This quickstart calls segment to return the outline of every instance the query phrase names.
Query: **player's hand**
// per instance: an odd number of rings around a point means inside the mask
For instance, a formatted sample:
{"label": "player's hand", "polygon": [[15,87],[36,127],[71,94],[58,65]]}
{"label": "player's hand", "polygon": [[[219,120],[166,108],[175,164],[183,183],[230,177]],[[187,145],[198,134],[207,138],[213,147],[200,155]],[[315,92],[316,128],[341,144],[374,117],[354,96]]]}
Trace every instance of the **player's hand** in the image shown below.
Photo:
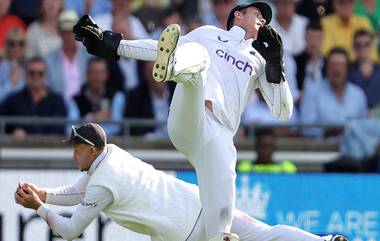
{"label": "player's hand", "polygon": [[73,32],[76,40],[79,41],[83,42],[83,43],[86,47],[87,51],[91,54],[96,55],[101,48],[101,42],[103,38],[103,31],[95,22],[89,15],[85,15],[80,18],[80,20],[74,25],[73,30]]}
{"label": "player's hand", "polygon": [[102,37],[102,29],[98,27],[98,26],[92,18],[88,15],[83,15],[79,20],[74,26],[73,28],[73,32],[75,35],[75,40],[83,42],[85,37],[90,39],[95,38],[101,39]]}
{"label": "player's hand", "polygon": [[25,189],[19,187],[16,189],[15,196],[15,202],[25,207],[26,208],[28,208],[36,210],[41,206],[42,202],[39,198],[37,194],[29,187],[28,187]]}
{"label": "player's hand", "polygon": [[283,73],[283,46],[280,34],[276,32],[273,28],[268,25],[264,25],[266,26],[260,27],[258,32],[257,39],[252,42],[252,46],[263,56],[266,61],[266,66],[267,80],[272,83],[280,83]]}
{"label": "player's hand", "polygon": [[283,55],[283,46],[280,34],[275,31],[271,26],[267,25],[264,26],[259,28],[257,38],[254,42],[253,40],[252,46],[265,58],[267,62],[277,62],[282,61]]}
{"label": "player's hand", "polygon": [[29,187],[37,194],[39,198],[42,202],[46,202],[46,191],[42,188],[39,187],[32,183],[28,182],[19,182],[18,188],[21,188],[25,190]]}

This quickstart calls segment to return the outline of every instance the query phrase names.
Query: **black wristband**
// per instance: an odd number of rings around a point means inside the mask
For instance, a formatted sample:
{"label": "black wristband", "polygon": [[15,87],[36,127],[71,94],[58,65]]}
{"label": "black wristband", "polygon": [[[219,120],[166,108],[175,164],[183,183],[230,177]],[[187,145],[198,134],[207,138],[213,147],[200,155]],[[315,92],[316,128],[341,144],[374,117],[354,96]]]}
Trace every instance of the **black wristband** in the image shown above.
{"label": "black wristband", "polygon": [[281,63],[275,64],[270,63],[266,63],[265,67],[266,77],[267,81],[271,83],[278,84],[283,80],[285,81],[285,78],[283,66]]}
{"label": "black wristband", "polygon": [[108,60],[117,60],[121,57],[117,54],[117,50],[120,42],[122,38],[122,34],[116,33],[109,31],[103,31],[105,32],[101,33],[101,38],[96,37],[92,35],[92,38],[84,38],[83,42],[86,47],[88,53]]}
{"label": "black wristband", "polygon": [[117,54],[117,50],[121,40],[122,40],[122,34],[117,33],[109,31],[104,31],[103,33],[103,37],[102,41],[103,43],[103,47],[100,51],[102,54],[103,55],[99,57],[101,57],[112,60],[117,60],[121,57]]}

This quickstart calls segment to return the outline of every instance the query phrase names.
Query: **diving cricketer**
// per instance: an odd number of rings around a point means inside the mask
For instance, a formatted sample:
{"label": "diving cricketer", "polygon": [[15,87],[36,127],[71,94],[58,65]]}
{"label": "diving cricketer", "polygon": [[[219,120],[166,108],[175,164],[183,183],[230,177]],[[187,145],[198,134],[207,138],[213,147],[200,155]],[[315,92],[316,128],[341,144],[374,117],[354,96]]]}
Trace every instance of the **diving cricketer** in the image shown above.
{"label": "diving cricketer", "polygon": [[[97,124],[91,122],[79,127],[73,127],[69,140],[74,146],[73,157],[77,163],[79,170],[85,173],[76,184],[55,188],[41,188],[31,183],[20,182],[15,193],[15,201],[27,208],[35,209],[40,217],[45,220],[52,230],[64,239],[71,240],[79,236],[92,221],[102,212],[117,224],[136,232],[150,236],[152,241],[207,241],[204,223],[206,217],[199,199],[199,191],[196,185],[186,183],[155,169],[150,165],[142,161],[115,145],[107,143],[106,132]],[[232,231],[239,235],[242,241],[347,241],[342,235],[321,237],[286,225],[270,226],[252,218],[240,211],[233,209]],[[45,203],[68,206],[73,205],[78,205],[72,216],[68,218],[61,216],[49,208]],[[226,240],[232,240],[227,236]]]}

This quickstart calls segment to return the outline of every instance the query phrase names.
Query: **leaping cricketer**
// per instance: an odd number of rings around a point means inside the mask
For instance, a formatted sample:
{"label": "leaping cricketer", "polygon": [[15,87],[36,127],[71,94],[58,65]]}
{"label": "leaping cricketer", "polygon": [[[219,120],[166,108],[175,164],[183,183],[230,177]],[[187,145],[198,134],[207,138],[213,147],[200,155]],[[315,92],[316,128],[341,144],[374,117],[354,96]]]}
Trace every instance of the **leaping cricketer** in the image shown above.
{"label": "leaping cricketer", "polygon": [[[206,241],[205,224],[206,218],[199,199],[199,191],[197,186],[184,182],[155,169],[150,165],[134,157],[114,144],[108,144],[105,132],[98,124],[88,123],[78,128],[73,127],[69,141],[73,143],[74,147],[73,157],[81,171],[86,172],[75,185],[48,189],[43,189],[31,183],[21,182],[17,188],[15,194],[15,201],[27,208],[35,209],[40,217],[44,219],[53,231],[65,239],[71,240],[79,236],[90,223],[102,212],[104,213],[116,223],[130,230],[150,236],[152,241]],[[342,235],[321,237],[292,227],[283,225],[271,226],[254,219],[240,211],[233,210],[232,231],[239,235],[242,241],[347,241]],[[80,204],[70,218],[62,217],[48,207],[45,203],[68,206]],[[234,240],[228,237],[223,240]]]}
{"label": "leaping cricketer", "polygon": [[241,115],[251,94],[258,88],[261,92],[273,115],[280,119],[287,119],[292,115],[293,101],[284,73],[283,64],[283,49],[280,35],[268,25],[272,17],[272,9],[265,1],[256,1],[252,3],[235,6],[230,12],[227,22],[227,31],[211,26],[202,26],[181,37],[179,25],[173,24],[164,29],[158,41],[150,40],[122,40],[122,34],[101,30],[88,15],[83,16],[74,27],[75,38],[85,45],[89,53],[108,59],[118,60],[120,56],[142,60],[155,61],[153,76],[156,81],[161,82],[172,80],[178,83],[173,97],[168,120],[168,130],[170,138],[175,147],[187,157],[196,170],[199,186],[200,198],[203,209],[206,241],[240,240],[237,236],[230,233],[233,215],[235,196],[235,168],[237,156],[233,138],[239,126]]}

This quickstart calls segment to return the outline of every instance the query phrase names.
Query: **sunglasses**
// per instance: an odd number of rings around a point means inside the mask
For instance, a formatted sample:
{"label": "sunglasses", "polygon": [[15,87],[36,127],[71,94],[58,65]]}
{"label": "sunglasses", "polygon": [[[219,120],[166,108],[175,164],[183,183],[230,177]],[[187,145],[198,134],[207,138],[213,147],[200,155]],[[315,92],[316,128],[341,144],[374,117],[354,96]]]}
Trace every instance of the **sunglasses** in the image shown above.
{"label": "sunglasses", "polygon": [[371,47],[371,42],[369,41],[365,42],[359,43],[361,42],[354,43],[354,47],[355,49],[366,48]]}
{"label": "sunglasses", "polygon": [[11,40],[7,43],[10,48],[19,47],[24,47],[25,43],[23,40]]}
{"label": "sunglasses", "polygon": [[45,75],[45,71],[41,70],[29,70],[28,73],[29,76],[34,77],[43,77]]}
{"label": "sunglasses", "polygon": [[78,138],[85,142],[87,144],[92,145],[90,146],[95,146],[95,144],[82,136],[77,132],[77,127],[73,126],[72,125],[72,130],[70,139],[73,140],[74,138]]}

